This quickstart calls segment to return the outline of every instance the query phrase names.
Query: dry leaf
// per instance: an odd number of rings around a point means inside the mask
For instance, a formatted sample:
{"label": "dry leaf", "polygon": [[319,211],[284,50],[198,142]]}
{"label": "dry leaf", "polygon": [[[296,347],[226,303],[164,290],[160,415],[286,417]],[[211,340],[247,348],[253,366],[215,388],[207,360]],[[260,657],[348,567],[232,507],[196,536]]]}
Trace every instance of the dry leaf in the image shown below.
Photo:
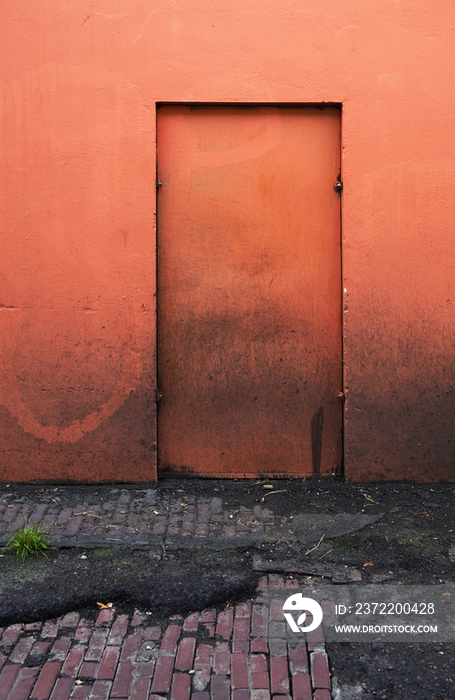
{"label": "dry leaf", "polygon": [[112,609],[113,607],[113,603],[104,604],[100,602],[97,602],[97,605],[102,609]]}
{"label": "dry leaf", "polygon": [[364,567],[369,566],[373,566],[375,565],[371,562],[367,562],[363,565]]}

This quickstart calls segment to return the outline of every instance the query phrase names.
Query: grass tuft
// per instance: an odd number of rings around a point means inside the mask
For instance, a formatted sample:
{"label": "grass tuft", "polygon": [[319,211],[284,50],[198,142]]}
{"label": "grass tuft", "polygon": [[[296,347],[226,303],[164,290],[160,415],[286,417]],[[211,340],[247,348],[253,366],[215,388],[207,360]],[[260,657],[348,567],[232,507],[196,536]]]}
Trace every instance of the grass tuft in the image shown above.
{"label": "grass tuft", "polygon": [[41,529],[35,524],[31,527],[25,526],[14,534],[8,541],[6,545],[6,549],[16,551],[16,555],[21,558],[24,563],[27,555],[42,556],[47,557],[46,550],[54,548],[49,543],[47,534],[45,530]]}

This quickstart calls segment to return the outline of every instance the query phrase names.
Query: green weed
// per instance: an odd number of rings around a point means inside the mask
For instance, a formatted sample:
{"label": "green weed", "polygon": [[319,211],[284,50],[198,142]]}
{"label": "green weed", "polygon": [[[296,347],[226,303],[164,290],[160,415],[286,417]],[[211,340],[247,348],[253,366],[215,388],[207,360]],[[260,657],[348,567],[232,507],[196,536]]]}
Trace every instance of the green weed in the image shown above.
{"label": "green weed", "polygon": [[16,555],[22,559],[23,563],[28,555],[42,556],[47,557],[46,550],[53,549],[48,540],[48,536],[45,530],[41,529],[36,524],[31,527],[25,526],[14,534],[8,541],[5,548],[16,552]]}

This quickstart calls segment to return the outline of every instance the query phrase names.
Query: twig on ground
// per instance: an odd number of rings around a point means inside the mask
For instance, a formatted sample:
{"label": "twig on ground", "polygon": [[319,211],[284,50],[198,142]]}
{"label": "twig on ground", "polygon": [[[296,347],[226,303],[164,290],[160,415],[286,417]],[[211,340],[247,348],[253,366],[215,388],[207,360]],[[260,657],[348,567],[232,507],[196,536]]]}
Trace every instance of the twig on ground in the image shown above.
{"label": "twig on ground", "polygon": [[305,556],[309,554],[311,552],[317,549],[320,545],[325,536],[325,534],[323,534],[318,543],[312,548],[305,553]]}
{"label": "twig on ground", "polygon": [[331,548],[320,557],[320,560],[330,553],[331,552],[334,550]]}

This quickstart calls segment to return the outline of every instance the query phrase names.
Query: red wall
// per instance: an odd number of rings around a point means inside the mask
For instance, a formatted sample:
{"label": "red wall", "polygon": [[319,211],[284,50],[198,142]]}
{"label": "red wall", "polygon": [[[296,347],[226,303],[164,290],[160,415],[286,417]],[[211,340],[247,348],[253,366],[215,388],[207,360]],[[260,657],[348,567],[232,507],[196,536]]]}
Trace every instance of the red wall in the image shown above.
{"label": "red wall", "polygon": [[155,475],[154,331],[155,323],[155,102],[342,103],[343,156],[343,256],[345,347],[345,471],[348,479],[455,480],[454,392],[455,292],[454,36],[455,5],[450,2],[357,0],[293,3],[282,0],[97,1],[5,0],[0,5],[2,103],[1,238],[3,247],[0,298],[1,347],[0,480],[148,480]]}

